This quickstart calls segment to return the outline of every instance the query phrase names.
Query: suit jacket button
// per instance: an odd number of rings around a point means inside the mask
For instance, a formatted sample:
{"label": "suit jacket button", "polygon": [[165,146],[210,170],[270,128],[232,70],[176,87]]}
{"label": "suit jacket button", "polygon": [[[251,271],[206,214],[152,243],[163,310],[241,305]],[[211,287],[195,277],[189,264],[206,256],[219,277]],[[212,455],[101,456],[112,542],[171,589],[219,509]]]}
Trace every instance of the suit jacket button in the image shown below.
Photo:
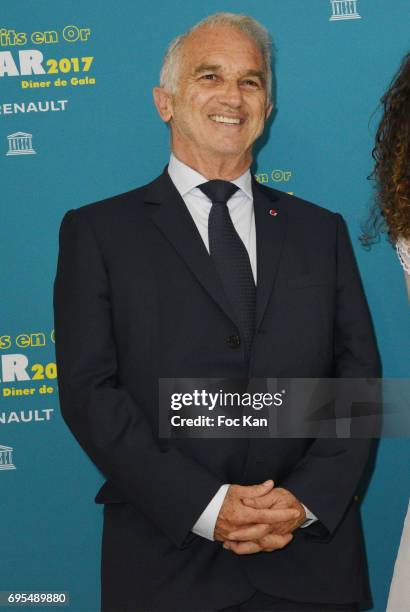
{"label": "suit jacket button", "polygon": [[226,340],[227,344],[232,348],[237,348],[240,346],[241,342],[239,335],[231,335],[226,338]]}

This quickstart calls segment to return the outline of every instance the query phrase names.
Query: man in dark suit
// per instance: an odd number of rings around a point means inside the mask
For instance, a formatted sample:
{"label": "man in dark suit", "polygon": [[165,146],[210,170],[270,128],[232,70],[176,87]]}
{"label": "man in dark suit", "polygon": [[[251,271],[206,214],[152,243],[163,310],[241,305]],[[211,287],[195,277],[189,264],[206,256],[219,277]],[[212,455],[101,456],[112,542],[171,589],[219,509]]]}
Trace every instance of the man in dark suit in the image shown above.
{"label": "man in dark suit", "polygon": [[271,111],[270,40],[264,28],[249,17],[218,13],[197,25],[169,47],[161,73],[161,86],[153,90],[157,109],[171,130],[172,154],[168,168],[149,185],[67,213],[62,223],[54,302],[61,413],[84,450],[107,478],[95,501],[104,505],[102,576],[102,606],[104,610],[352,610],[369,593],[355,491],[367,459],[368,441],[340,439],[161,439],[158,435],[158,378],[368,377],[379,376],[379,360],[366,302],[343,218],[325,209],[257,184],[250,174],[253,147]]}

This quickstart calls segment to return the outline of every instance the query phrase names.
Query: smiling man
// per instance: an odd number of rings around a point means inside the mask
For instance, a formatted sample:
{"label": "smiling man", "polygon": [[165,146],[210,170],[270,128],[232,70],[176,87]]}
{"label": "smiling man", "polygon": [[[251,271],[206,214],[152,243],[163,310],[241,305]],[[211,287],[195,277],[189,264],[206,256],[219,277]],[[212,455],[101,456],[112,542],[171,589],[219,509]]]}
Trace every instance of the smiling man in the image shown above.
{"label": "smiling man", "polygon": [[154,98],[159,114],[170,129],[172,154],[163,174],[148,185],[65,214],[60,233],[60,250],[54,297],[59,387],[62,413],[74,435],[107,480],[95,499],[104,505],[102,576],[102,609],[108,611],[355,610],[359,601],[369,595],[355,492],[369,453],[367,441],[339,439],[158,439],[158,378],[368,377],[379,376],[379,360],[367,307],[343,218],[338,214],[257,184],[251,174],[252,148],[272,110],[269,34],[259,23],[247,16],[223,13],[212,15],[172,42],[167,52]]}
{"label": "smiling man", "polygon": [[161,87],[154,90],[154,98],[162,119],[171,125],[173,153],[178,159],[206,177],[228,180],[236,179],[249,169],[252,159],[252,146],[263,131],[265,122],[273,108],[270,100],[271,90],[270,48],[267,36],[263,31],[259,32],[258,45],[242,28],[246,21],[237,21],[243,26],[237,29],[226,23],[208,20],[208,24],[197,28],[183,38],[178,38],[170,47],[161,74]]}

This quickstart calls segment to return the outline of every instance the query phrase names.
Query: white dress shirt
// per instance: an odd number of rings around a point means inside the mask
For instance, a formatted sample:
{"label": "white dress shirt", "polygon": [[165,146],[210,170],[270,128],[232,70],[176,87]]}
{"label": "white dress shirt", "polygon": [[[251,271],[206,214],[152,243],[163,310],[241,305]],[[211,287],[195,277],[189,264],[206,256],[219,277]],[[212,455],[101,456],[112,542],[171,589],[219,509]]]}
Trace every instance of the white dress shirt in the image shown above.
{"label": "white dress shirt", "polygon": [[[168,171],[170,177],[185,203],[193,219],[206,247],[209,253],[208,224],[208,218],[213,203],[197,186],[209,181],[205,177],[179,160],[171,153]],[[247,249],[255,282],[257,281],[256,251],[256,234],[254,214],[251,174],[249,168],[240,176],[230,182],[240,187],[227,202],[228,209],[234,226],[239,236]],[[223,484],[198,519],[192,529],[193,533],[213,541],[215,524],[226,494],[230,485]],[[304,506],[307,520],[301,527],[306,527],[317,520],[317,517]]]}

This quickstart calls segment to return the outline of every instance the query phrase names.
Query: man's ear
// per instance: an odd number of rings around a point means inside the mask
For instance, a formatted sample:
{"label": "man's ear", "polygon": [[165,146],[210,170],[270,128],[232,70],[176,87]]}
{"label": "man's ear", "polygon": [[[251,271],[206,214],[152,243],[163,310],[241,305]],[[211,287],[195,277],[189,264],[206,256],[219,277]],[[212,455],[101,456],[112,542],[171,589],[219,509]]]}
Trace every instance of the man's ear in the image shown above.
{"label": "man's ear", "polygon": [[153,90],[153,96],[155,105],[162,120],[167,123],[172,119],[173,113],[172,100],[172,96],[161,87],[155,87]]}
{"label": "man's ear", "polygon": [[265,122],[268,119],[274,107],[274,104],[271,102],[267,107],[265,113]]}

